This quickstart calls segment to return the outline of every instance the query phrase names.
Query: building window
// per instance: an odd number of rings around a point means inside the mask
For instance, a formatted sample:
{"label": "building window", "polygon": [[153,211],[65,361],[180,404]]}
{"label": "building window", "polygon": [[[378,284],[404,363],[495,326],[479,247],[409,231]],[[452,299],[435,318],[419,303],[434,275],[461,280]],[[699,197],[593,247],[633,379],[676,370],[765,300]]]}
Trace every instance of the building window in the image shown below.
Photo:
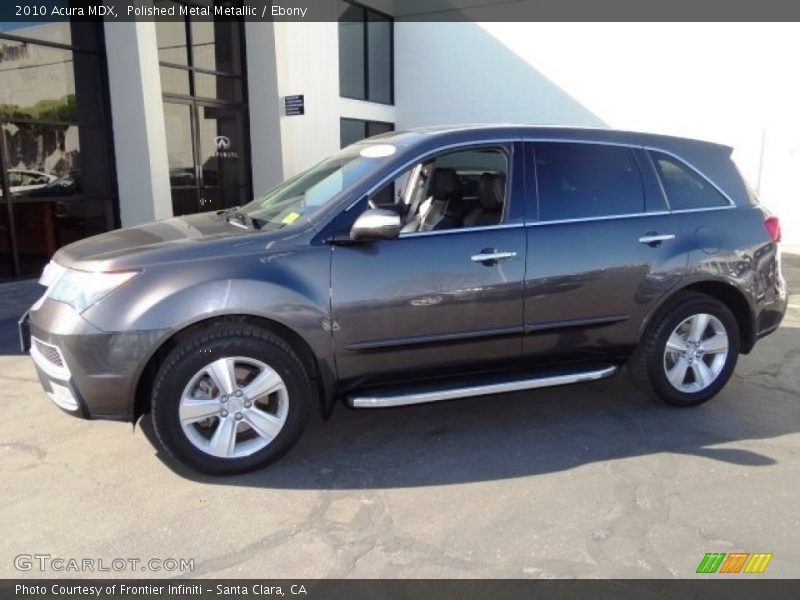
{"label": "building window", "polygon": [[[250,168],[244,46],[244,25],[242,20],[210,20],[188,16],[179,21],[156,21],[156,25],[172,196],[173,214],[180,215],[215,210],[244,204],[251,199]],[[181,6],[209,5],[192,0],[168,1],[159,0],[159,6],[176,5],[176,13],[180,13]],[[214,6],[237,7],[242,2],[227,0],[215,0]]]}
{"label": "building window", "polygon": [[341,1],[339,15],[339,57],[340,95],[344,97],[386,104],[393,104],[393,20],[383,13],[349,2]]}
{"label": "building window", "polygon": [[107,82],[102,23],[81,23],[65,21],[39,23],[0,23],[0,279],[37,276],[59,247],[111,229],[118,224]]}
{"label": "building window", "polygon": [[363,120],[347,118],[342,118],[340,122],[340,143],[342,148],[366,138],[389,132],[394,131],[394,124],[385,122]]}

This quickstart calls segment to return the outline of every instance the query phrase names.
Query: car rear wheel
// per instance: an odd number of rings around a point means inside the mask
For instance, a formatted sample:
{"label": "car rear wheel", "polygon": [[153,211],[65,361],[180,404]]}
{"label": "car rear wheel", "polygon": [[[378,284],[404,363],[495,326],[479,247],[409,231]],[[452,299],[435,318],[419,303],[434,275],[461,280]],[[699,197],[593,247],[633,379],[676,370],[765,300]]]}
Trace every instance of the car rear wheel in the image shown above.
{"label": "car rear wheel", "polygon": [[175,348],[163,363],[155,379],[152,397],[152,417],[157,438],[168,453],[190,468],[209,474],[220,475],[250,471],[270,464],[285,454],[301,435],[307,423],[311,401],[311,386],[304,366],[290,347],[275,335],[255,328],[211,328]]}
{"label": "car rear wheel", "polygon": [[652,393],[668,404],[676,406],[693,406],[709,400],[723,388],[732,374],[738,358],[740,337],[737,321],[729,309],[722,302],[704,294],[683,292],[659,311],[646,331],[628,365],[629,371],[634,380],[644,391]]}

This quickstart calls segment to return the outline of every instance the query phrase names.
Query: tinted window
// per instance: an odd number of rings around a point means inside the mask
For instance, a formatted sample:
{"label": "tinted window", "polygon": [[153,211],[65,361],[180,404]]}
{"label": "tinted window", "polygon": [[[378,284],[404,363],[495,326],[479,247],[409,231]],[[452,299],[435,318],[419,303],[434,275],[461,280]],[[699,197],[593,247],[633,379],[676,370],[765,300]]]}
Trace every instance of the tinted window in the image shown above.
{"label": "tinted window", "polygon": [[719,207],[729,205],[728,200],[704,178],[679,161],[667,155],[657,152],[650,152],[662,182],[671,210],[678,210]]}
{"label": "tinted window", "polygon": [[369,10],[367,25],[367,39],[368,83],[367,98],[371,101],[388,104],[392,102],[392,66],[391,62],[392,52],[392,21],[387,17]]}
{"label": "tinted window", "polygon": [[346,3],[341,3],[338,28],[339,36],[339,63],[340,95],[347,97],[365,99],[366,95],[365,44],[365,10],[361,7]]}
{"label": "tinted window", "polygon": [[544,221],[609,216],[644,212],[644,190],[642,177],[632,151],[628,148],[595,144],[567,143],[536,143],[535,151],[539,199],[539,219]]}
{"label": "tinted window", "polygon": [[389,132],[394,130],[394,125],[391,123],[345,118],[340,119],[340,144],[342,148],[359,141],[365,138]]}
{"label": "tinted window", "polygon": [[343,1],[339,3],[339,62],[340,96],[389,104],[393,102],[393,60],[392,56],[393,34],[393,22],[391,18],[376,11]]}

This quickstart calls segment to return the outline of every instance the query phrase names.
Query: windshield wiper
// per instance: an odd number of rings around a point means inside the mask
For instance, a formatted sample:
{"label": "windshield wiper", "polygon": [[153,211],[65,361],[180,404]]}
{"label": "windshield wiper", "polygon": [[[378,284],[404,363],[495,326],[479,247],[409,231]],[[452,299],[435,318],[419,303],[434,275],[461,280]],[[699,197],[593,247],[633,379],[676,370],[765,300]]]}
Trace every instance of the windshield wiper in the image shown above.
{"label": "windshield wiper", "polygon": [[255,228],[253,221],[247,214],[239,210],[238,206],[221,212],[220,214],[224,214],[227,222],[239,228],[248,229]]}

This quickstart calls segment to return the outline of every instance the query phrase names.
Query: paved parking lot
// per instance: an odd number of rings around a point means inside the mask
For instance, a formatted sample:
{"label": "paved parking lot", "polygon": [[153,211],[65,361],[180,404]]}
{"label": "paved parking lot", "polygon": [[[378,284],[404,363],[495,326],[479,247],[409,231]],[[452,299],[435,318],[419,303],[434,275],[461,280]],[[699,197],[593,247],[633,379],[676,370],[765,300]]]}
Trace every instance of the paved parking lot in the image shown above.
{"label": "paved parking lot", "polygon": [[[15,353],[14,302],[26,302],[31,290],[6,291],[0,314],[0,506],[0,577],[15,577],[14,556],[40,552],[64,558],[194,559],[195,575],[212,577],[691,577],[706,552],[771,552],[775,556],[762,577],[798,577],[800,568],[800,255],[784,255],[793,302],[782,328],[741,361],[730,384],[718,398],[697,409],[681,410],[661,406],[640,395],[623,375],[594,384],[366,413],[339,408],[329,423],[314,422],[297,448],[273,468],[245,476],[216,480],[184,474],[150,447],[148,426],[82,421],[61,414],[40,391],[30,360]],[[31,573],[35,576],[80,576],[76,573]],[[127,576],[155,575],[128,571]]]}

